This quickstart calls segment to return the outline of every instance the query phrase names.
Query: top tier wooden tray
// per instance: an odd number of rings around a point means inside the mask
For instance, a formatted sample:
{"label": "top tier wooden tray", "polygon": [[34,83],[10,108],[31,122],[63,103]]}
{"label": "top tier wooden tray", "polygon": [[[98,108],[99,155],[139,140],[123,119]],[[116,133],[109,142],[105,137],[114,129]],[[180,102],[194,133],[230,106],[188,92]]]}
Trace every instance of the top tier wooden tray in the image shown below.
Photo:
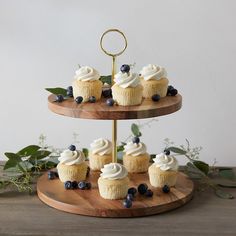
{"label": "top tier wooden tray", "polygon": [[169,96],[160,99],[157,103],[147,99],[143,99],[142,104],[137,106],[117,106],[115,105],[111,107],[107,106],[104,98],[95,103],[86,103],[78,104],[71,98],[60,103],[55,102],[55,95],[50,95],[48,98],[48,106],[51,111],[58,114],[71,117],[78,118],[90,119],[113,120],[136,119],[140,119],[161,116],[176,112],[181,108],[182,104],[182,96],[178,94],[178,95],[173,97]]}

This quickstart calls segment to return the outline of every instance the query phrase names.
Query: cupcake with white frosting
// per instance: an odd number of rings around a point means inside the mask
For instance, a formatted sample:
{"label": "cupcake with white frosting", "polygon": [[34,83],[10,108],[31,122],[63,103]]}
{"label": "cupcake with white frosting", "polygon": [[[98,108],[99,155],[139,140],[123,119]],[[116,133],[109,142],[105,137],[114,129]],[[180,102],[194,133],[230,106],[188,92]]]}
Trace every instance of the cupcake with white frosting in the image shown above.
{"label": "cupcake with white frosting", "polygon": [[85,157],[82,151],[77,150],[73,151],[67,149],[63,151],[58,159],[59,160],[59,164],[57,165],[58,175],[59,173],[59,178],[62,182],[71,181],[82,181],[86,179],[87,169],[88,167],[85,161]]}
{"label": "cupcake with white frosting", "polygon": [[112,162],[112,143],[107,139],[100,138],[95,140],[90,144],[89,161],[90,167],[91,169],[96,171],[97,169],[99,172],[104,165]]}
{"label": "cupcake with white frosting", "polygon": [[165,69],[163,67],[150,64],[148,65],[143,67],[141,71],[140,70],[141,83],[143,86],[143,97],[146,98],[150,98],[155,94],[161,95],[159,96],[161,97],[165,97],[167,93],[168,85],[167,73]]}
{"label": "cupcake with white frosting", "polygon": [[83,97],[83,102],[87,102],[89,99],[89,97],[94,96],[98,101],[101,97],[102,91],[102,82],[99,80],[100,76],[99,72],[93,68],[88,66],[83,66],[78,69],[75,73],[74,82],[72,83],[73,91],[73,97],[76,98],[79,96]]}
{"label": "cupcake with white frosting", "polygon": [[150,158],[150,156],[147,152],[147,149],[145,144],[141,142],[136,143],[132,142],[128,142],[124,147],[124,153],[125,153],[123,157],[123,163],[127,170],[131,173],[138,173],[147,172],[148,170]]}
{"label": "cupcake with white frosting", "polygon": [[129,182],[128,173],[125,167],[122,165],[118,163],[110,163],[103,166],[105,167],[101,169],[102,172],[98,180],[99,194],[100,192],[101,197],[112,200],[115,199],[122,199],[126,197],[128,190],[128,186]]}
{"label": "cupcake with white frosting", "polygon": [[161,153],[155,156],[157,157],[153,159],[154,163],[150,166],[148,170],[150,183],[154,187],[164,187],[162,186],[167,185],[170,187],[175,186],[177,178],[178,170],[178,162],[174,156],[166,155],[165,153]]}
{"label": "cupcake with white frosting", "polygon": [[113,98],[118,104],[119,105],[125,106],[134,105],[140,105],[142,101],[142,94],[143,88],[140,82],[140,79],[138,74],[134,73],[127,71],[129,72],[120,71],[115,75],[115,79],[114,80],[115,84],[112,87],[112,94]]}

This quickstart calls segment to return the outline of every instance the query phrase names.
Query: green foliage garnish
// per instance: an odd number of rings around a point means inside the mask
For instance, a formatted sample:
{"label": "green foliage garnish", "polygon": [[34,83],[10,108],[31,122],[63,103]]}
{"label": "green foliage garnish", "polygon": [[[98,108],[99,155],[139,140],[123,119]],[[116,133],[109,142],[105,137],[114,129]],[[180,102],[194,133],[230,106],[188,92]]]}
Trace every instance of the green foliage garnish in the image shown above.
{"label": "green foliage garnish", "polygon": [[131,126],[131,130],[133,135],[137,137],[140,137],[142,135],[139,129],[139,126],[137,124],[133,123]]}
{"label": "green foliage garnish", "polygon": [[53,153],[52,152],[41,147],[37,145],[29,145],[16,153],[6,152],[5,155],[8,159],[3,168],[6,172],[5,173],[7,177],[3,179],[0,179],[0,188],[4,188],[10,185],[17,187],[18,191],[27,191],[31,192],[32,188],[31,186],[33,178],[39,175],[41,171],[52,168],[56,166],[57,162],[54,158],[49,156]]}
{"label": "green foliage garnish", "polygon": [[59,95],[60,94],[64,96],[67,96],[67,90],[63,88],[57,87],[55,88],[46,88],[44,89],[51,93],[55,95]]}
{"label": "green foliage garnish", "polygon": [[218,188],[216,189],[215,190],[215,194],[219,197],[223,199],[234,199],[234,196],[233,195]]}
{"label": "green foliage garnish", "polygon": [[90,151],[86,148],[83,148],[82,150],[83,154],[84,152],[85,158],[88,158],[89,152]]}
{"label": "green foliage garnish", "polygon": [[209,165],[207,163],[200,161],[193,161],[194,166],[196,167],[206,175],[209,173]]}
{"label": "green foliage garnish", "polygon": [[99,80],[102,81],[103,84],[108,83],[106,84],[112,85],[112,79],[111,75],[106,75],[108,76],[101,76]]}

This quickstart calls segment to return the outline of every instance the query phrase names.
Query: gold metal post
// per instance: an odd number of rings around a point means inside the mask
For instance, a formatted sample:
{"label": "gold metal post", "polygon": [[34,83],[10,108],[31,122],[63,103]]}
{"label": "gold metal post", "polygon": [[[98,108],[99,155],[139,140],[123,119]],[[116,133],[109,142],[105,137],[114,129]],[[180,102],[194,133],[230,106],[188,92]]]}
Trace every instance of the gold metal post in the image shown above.
{"label": "gold metal post", "polygon": [[115,163],[117,162],[117,120],[113,120],[112,123],[112,141],[113,145],[112,154],[112,162]]}
{"label": "gold metal post", "polygon": [[[114,82],[114,76],[116,72],[116,57],[120,55],[126,50],[127,46],[127,40],[124,34],[124,33],[117,29],[109,29],[102,34],[100,41],[100,46],[103,52],[109,56],[113,57],[112,58],[112,76],[111,83],[113,86]],[[117,32],[123,36],[125,43],[124,48],[119,52],[114,54],[110,53],[104,49],[103,44],[103,39],[106,34],[110,32]],[[115,163],[117,162],[117,120],[113,120],[112,123],[112,142],[113,146],[112,151],[112,162]]]}

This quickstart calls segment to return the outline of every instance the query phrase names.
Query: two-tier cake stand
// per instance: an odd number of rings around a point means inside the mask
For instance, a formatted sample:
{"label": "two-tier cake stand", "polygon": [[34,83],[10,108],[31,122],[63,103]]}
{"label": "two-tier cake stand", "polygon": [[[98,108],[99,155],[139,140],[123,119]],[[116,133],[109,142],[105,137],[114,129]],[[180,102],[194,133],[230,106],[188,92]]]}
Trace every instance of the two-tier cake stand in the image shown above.
{"label": "two-tier cake stand", "polygon": [[[130,183],[130,187],[137,186],[141,183],[147,183],[154,193],[152,198],[147,198],[138,194],[132,207],[128,209],[123,207],[122,200],[106,200],[99,196],[97,181],[100,173],[91,171],[88,180],[92,185],[92,190],[65,190],[63,183],[58,179],[49,181],[46,174],[39,178],[37,185],[37,190],[39,198],[45,203],[50,206],[60,210],[72,213],[91,216],[106,217],[127,217],[144,216],[156,214],[174,209],[183,205],[191,199],[193,194],[193,182],[183,173],[179,172],[176,185],[168,194],[163,193],[160,189],[150,187],[148,173],[138,174],[129,174]],[[142,104],[137,106],[113,106],[111,107],[106,105],[105,98],[95,103],[87,103],[77,104],[73,98],[65,100],[61,103],[56,103],[54,94],[48,97],[48,107],[53,112],[62,115],[75,118],[106,120],[112,120],[113,162],[117,162],[117,120],[150,118],[174,113],[180,109],[182,104],[182,99],[181,95],[173,96],[162,97],[158,103],[151,100],[143,99]],[[116,57],[122,54],[125,50],[127,46],[127,41],[125,35],[117,29],[110,29],[103,34],[100,41],[100,45],[103,51],[108,55],[112,57],[112,82],[113,82],[115,71],[115,63]],[[122,35],[125,42],[125,46],[121,52],[114,54],[107,52],[103,46],[103,37],[110,32],[116,32]]]}

